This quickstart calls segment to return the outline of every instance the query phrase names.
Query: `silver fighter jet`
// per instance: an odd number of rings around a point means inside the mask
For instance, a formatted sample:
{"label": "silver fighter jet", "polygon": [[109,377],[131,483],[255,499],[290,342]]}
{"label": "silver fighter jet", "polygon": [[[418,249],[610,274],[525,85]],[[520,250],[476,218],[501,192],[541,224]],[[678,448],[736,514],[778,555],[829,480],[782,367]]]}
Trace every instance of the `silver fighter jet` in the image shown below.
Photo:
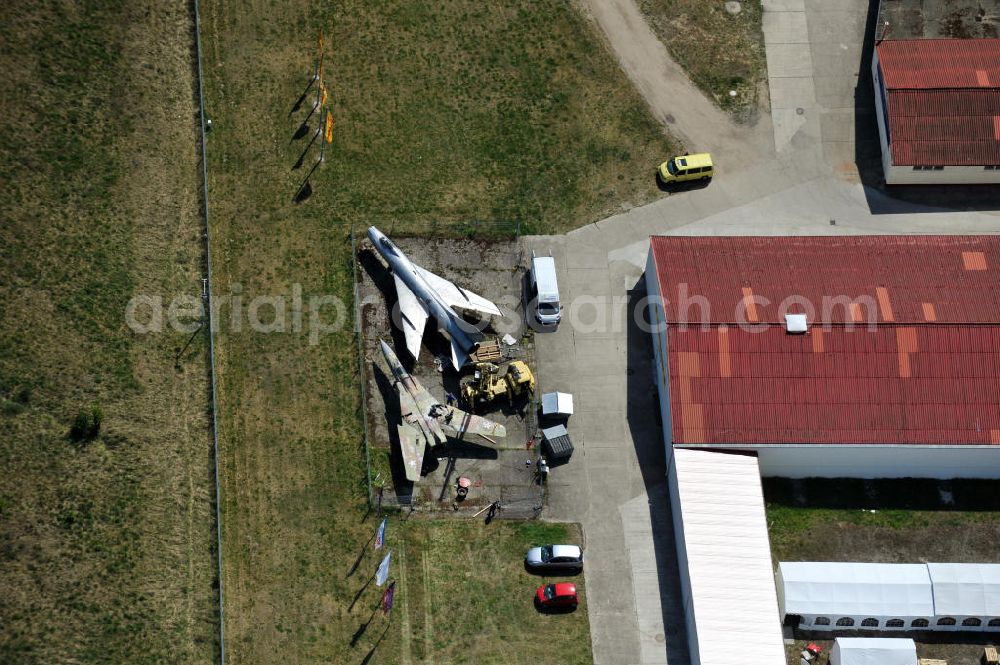
{"label": "silver fighter jet", "polygon": [[411,262],[393,242],[373,226],[368,229],[367,234],[373,246],[386,261],[393,275],[399,301],[401,325],[404,332],[407,348],[414,360],[418,357],[425,323],[430,315],[437,320],[440,329],[448,334],[451,344],[452,363],[457,371],[478,348],[481,335],[475,327],[462,319],[453,308],[477,311],[483,314],[501,316],[501,311],[493,302],[423,269]]}
{"label": "silver fighter jet", "polygon": [[424,455],[427,449],[446,442],[447,438],[462,440],[469,434],[485,437],[504,437],[506,433],[504,426],[482,417],[467,413],[453,406],[442,404],[413,377],[407,372],[387,343],[380,340],[383,355],[393,378],[395,388],[398,395],[402,422],[397,428],[406,477],[413,482],[419,481]]}

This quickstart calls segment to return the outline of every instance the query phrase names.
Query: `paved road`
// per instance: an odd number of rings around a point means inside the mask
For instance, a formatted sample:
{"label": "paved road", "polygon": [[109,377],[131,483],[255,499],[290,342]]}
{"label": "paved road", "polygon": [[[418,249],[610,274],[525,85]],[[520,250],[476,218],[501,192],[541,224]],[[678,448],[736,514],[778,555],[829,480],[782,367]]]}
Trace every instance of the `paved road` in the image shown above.
{"label": "paved road", "polygon": [[774,109],[771,135],[777,148],[748,154],[746,132],[732,125],[720,130],[718,112],[704,110],[707,100],[685,80],[641,20],[632,0],[585,0],[631,78],[660,117],[669,111],[677,122],[669,128],[693,143],[707,145],[725,160],[719,176],[707,187],[678,193],[561,236],[524,238],[529,248],[554,254],[566,310],[564,324],[557,333],[537,335],[539,389],[573,392],[577,411],[569,425],[577,450],[570,464],[552,470],[547,519],[581,521],[585,533],[587,597],[595,662],[599,665],[663,664],[682,665],[688,663],[669,505],[664,490],[665,453],[651,390],[653,379],[648,339],[626,323],[638,293],[650,235],[817,235],[891,233],[1000,233],[1000,217],[995,210],[965,212],[904,202],[860,183],[858,162],[863,172],[872,159],[871,113],[861,64],[863,35],[868,21],[867,0],[765,0],[764,26]]}

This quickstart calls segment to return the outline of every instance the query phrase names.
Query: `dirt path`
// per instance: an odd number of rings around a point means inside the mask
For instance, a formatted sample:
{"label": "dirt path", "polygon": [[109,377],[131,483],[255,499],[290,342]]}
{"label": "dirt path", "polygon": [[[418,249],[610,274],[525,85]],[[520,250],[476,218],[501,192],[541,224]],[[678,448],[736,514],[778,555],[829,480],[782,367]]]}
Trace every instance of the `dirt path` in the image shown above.
{"label": "dirt path", "polygon": [[723,162],[733,168],[743,168],[766,157],[774,150],[770,117],[761,116],[754,126],[737,125],[692,84],[683,69],[674,61],[646,22],[634,0],[580,0],[585,10],[599,25],[626,74],[649,105],[655,117],[662,121],[672,134],[682,141],[686,149],[693,151],[709,151],[725,156]]}

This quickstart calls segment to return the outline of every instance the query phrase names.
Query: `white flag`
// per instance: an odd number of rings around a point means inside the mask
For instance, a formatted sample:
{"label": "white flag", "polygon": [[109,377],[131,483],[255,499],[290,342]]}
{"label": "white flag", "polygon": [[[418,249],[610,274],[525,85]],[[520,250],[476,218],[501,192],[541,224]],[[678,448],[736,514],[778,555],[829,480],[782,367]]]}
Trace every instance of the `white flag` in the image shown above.
{"label": "white flag", "polygon": [[379,566],[376,575],[376,582],[378,586],[382,586],[387,581],[388,577],[391,553],[390,549]]}

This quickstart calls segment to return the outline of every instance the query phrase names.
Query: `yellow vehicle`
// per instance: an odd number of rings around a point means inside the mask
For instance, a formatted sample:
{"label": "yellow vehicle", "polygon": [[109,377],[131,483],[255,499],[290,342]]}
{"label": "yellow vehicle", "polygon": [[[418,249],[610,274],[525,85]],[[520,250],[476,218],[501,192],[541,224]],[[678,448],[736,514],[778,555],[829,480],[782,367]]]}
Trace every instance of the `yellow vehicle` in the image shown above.
{"label": "yellow vehicle", "polygon": [[535,377],[525,362],[518,360],[510,362],[503,374],[500,373],[500,367],[494,363],[482,362],[475,364],[475,374],[473,380],[464,384],[461,389],[463,400],[470,409],[482,409],[501,397],[505,397],[509,405],[513,405],[515,400],[530,397],[535,390]]}
{"label": "yellow vehicle", "polygon": [[700,153],[677,156],[662,163],[658,169],[658,175],[663,183],[683,182],[697,180],[707,180],[714,175],[714,167],[710,153]]}

